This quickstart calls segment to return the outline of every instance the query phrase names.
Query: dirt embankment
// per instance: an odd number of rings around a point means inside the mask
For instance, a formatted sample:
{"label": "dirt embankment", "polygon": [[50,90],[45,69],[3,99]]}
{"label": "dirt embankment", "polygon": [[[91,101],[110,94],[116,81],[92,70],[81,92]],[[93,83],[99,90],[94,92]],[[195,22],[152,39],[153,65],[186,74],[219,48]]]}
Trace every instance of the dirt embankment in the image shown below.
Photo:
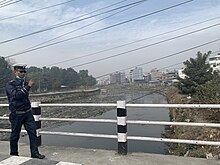
{"label": "dirt embankment", "polygon": [[[184,139],[208,141],[220,141],[220,128],[202,127],[196,127],[176,126],[170,126],[166,128],[167,132],[166,136],[169,138],[180,139]],[[170,111],[170,117],[171,121],[182,122],[189,122],[210,123],[220,123],[220,110],[214,109],[197,109],[171,108]],[[170,153],[175,155],[186,156],[199,157],[211,159],[220,159],[220,146],[197,145],[187,144],[183,144],[169,143]],[[167,95],[168,103],[175,104],[193,104],[193,100],[189,97],[187,95],[183,95],[179,94],[177,88],[167,88],[162,91]]]}

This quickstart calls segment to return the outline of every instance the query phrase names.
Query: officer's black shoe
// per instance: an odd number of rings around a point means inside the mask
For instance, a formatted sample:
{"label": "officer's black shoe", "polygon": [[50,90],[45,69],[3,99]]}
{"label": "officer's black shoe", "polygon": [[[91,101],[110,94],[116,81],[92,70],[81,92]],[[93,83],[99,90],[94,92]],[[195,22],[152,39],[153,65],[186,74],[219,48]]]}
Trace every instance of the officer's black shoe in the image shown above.
{"label": "officer's black shoe", "polygon": [[16,153],[10,153],[11,156],[19,156],[18,153],[19,152],[14,152]]}
{"label": "officer's black shoe", "polygon": [[31,156],[33,158],[44,159],[45,157],[46,156],[39,153],[36,154]]}

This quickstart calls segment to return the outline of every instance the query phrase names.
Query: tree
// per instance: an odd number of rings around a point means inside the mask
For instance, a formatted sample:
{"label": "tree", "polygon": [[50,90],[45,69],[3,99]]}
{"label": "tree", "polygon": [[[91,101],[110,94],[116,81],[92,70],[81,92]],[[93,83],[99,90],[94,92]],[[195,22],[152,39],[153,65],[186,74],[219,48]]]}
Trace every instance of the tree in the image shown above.
{"label": "tree", "polygon": [[13,78],[12,69],[11,71],[11,66],[8,61],[6,61],[4,57],[0,57],[0,93],[4,93],[5,89],[5,87],[6,83],[12,79]]}
{"label": "tree", "polygon": [[88,75],[88,70],[80,70],[78,74],[73,68],[70,68],[64,69],[54,66],[50,68],[43,67],[41,70],[41,68],[33,67],[33,66],[29,68],[28,69],[27,79],[31,79],[31,78],[35,80],[35,86],[33,86],[32,90],[33,92],[38,91],[38,92],[45,91],[53,91],[60,90],[62,85],[67,86],[69,90],[70,89],[74,89],[80,86],[92,86],[96,84],[96,79],[93,77]]}
{"label": "tree", "polygon": [[77,72],[75,70],[71,68],[67,68],[66,70],[63,70],[62,79],[62,85],[65,85],[71,88],[75,88],[77,87],[79,83],[78,80],[79,82],[79,77]]}
{"label": "tree", "polygon": [[81,70],[79,71],[80,85],[83,86],[92,86],[96,84],[96,79],[91,76],[88,75],[88,70]]}
{"label": "tree", "polygon": [[185,68],[182,72],[186,75],[186,79],[178,78],[180,82],[179,81],[178,87],[181,91],[182,93],[187,94],[193,94],[196,92],[196,88],[200,85],[202,85],[209,81],[213,79],[212,69],[208,63],[206,63],[210,54],[211,54],[211,51],[208,52],[203,54],[200,52],[197,53],[197,57],[195,59],[193,58],[189,58],[191,59],[184,62]]}
{"label": "tree", "polygon": [[199,103],[216,104],[216,103],[219,104],[220,102],[220,76],[216,76],[213,80],[209,81],[206,83],[197,87],[196,92],[194,95],[193,99],[197,102]]}

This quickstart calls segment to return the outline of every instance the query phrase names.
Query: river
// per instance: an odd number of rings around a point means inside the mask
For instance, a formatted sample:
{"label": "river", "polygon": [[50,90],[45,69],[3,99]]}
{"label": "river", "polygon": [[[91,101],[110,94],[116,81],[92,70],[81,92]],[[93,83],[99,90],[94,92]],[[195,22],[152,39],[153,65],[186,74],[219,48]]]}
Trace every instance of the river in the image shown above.
{"label": "river", "polygon": [[[89,148],[98,149],[117,150],[117,139],[91,138],[83,137],[61,136],[46,135],[42,135],[42,144],[45,145],[61,146],[72,147]],[[116,123],[99,123],[73,122],[75,123],[61,125],[54,128],[48,129],[51,131],[75,132],[82,133],[86,133],[109,134],[117,134],[117,127]],[[128,108],[127,110],[128,120],[135,120],[158,121],[169,121],[169,112],[168,108]],[[168,154],[168,147],[165,143],[159,142],[147,142],[143,141],[129,140],[128,143],[128,152],[142,152],[162,154]],[[128,124],[127,128],[128,136],[134,136],[157,137],[161,137],[165,132],[165,126],[142,125],[132,124]],[[128,101],[133,100],[132,103],[147,104],[147,103],[151,104],[158,103],[158,104],[167,103],[166,97],[162,95],[154,93],[149,95],[144,95],[141,91],[140,93],[126,94],[126,100]],[[113,109],[107,112],[106,112],[99,116],[94,117],[92,118],[109,119],[116,119],[117,115],[116,113],[116,109]],[[21,142],[27,142],[27,137],[21,138]]]}

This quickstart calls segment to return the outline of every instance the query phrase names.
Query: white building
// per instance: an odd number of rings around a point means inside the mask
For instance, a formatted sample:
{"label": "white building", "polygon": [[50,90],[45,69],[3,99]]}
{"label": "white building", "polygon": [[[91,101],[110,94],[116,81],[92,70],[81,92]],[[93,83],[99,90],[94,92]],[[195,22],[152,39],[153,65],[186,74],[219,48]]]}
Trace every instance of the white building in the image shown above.
{"label": "white building", "polygon": [[184,69],[179,69],[178,71],[178,75],[181,79],[185,79],[186,76],[183,72]]}
{"label": "white building", "polygon": [[136,68],[130,71],[130,81],[133,82],[143,80],[143,69],[140,67],[136,67]]}
{"label": "white building", "polygon": [[159,81],[163,79],[163,74],[159,69],[155,68],[150,71],[151,79],[150,81],[155,82]]}
{"label": "white building", "polygon": [[126,83],[126,79],[125,74],[124,72],[120,73],[122,72],[117,72],[110,75],[110,84],[121,84]]}
{"label": "white building", "polygon": [[209,63],[211,68],[213,68],[213,71],[220,71],[220,55],[217,55],[217,56],[209,58]]}

